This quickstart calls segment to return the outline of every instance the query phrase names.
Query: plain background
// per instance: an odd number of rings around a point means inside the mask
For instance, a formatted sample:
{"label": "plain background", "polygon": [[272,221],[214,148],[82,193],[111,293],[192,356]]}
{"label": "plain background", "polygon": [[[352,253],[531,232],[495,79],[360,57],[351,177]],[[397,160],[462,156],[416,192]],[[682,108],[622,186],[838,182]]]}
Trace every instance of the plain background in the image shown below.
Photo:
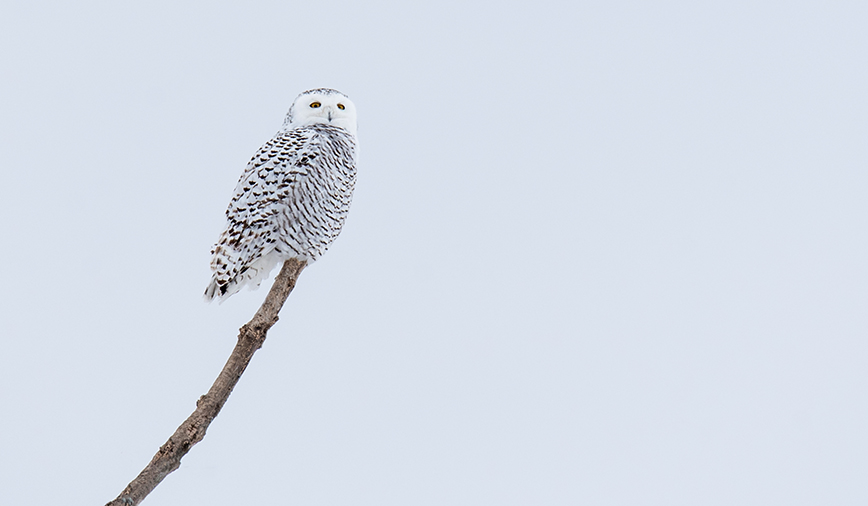
{"label": "plain background", "polygon": [[362,152],[354,204],[343,233],[328,254],[305,272],[264,345],[205,438],[144,503],[148,505],[233,504],[364,505],[868,505],[868,344],[868,198],[868,3],[802,1],[606,2],[238,2],[8,2],[0,14],[0,166],[2,182],[0,333],[0,503],[104,505],[134,478],[207,390],[266,291],[243,291],[222,305],[202,303],[211,247],[223,225],[225,206],[248,159],[280,126],[293,97],[309,87],[335,87],[357,103]]}

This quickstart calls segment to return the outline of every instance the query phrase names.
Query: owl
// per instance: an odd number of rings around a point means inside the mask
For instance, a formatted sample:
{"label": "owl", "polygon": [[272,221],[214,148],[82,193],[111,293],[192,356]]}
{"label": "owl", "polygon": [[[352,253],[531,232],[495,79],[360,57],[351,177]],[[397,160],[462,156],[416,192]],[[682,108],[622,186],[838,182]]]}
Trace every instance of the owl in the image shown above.
{"label": "owl", "polygon": [[291,106],[281,129],[257,151],[242,174],[226,212],[227,224],[212,251],[211,268],[214,274],[204,293],[205,301],[223,300],[236,293],[246,285],[256,288],[275,266],[293,257],[311,263],[323,255],[341,231],[351,203],[356,176],[356,162],[358,150],[356,108],[346,95],[335,90],[322,88],[306,91],[299,95]]}

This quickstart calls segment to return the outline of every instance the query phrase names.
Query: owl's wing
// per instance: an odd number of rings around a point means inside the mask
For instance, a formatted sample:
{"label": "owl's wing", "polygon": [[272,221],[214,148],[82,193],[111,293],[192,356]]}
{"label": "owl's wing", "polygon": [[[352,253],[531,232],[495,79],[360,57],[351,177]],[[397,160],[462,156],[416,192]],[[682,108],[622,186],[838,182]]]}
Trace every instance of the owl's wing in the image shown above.
{"label": "owl's wing", "polygon": [[277,215],[286,204],[293,187],[306,176],[305,163],[312,148],[313,139],[309,132],[297,131],[281,132],[261,147],[249,162],[236,187],[235,192],[226,212],[227,226],[214,248],[211,266],[214,274],[205,294],[206,299],[228,296],[238,291],[243,285],[251,282],[257,284],[274,266],[275,259],[268,258],[275,245],[274,233],[277,226]]}
{"label": "owl's wing", "polygon": [[226,212],[228,220],[263,217],[262,212],[269,209],[270,205],[288,194],[290,186],[302,176],[306,175],[306,171],[296,162],[305,160],[311,150],[311,134],[303,131],[294,131],[290,132],[281,132],[261,147],[249,162],[236,187],[234,195]]}

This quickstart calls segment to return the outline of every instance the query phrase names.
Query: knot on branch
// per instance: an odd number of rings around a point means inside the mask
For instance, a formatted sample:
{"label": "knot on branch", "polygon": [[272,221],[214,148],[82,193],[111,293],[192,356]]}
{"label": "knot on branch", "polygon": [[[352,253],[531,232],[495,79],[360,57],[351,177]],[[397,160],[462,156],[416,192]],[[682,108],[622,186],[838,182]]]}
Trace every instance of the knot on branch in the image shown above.
{"label": "knot on branch", "polygon": [[172,454],[175,450],[175,443],[171,437],[166,443],[159,448],[158,454],[167,455]]}
{"label": "knot on branch", "polygon": [[273,325],[266,322],[258,321],[254,320],[242,326],[239,333],[239,339],[247,336],[254,336],[264,334]]}
{"label": "knot on branch", "polygon": [[255,349],[261,348],[267,336],[268,330],[273,326],[273,322],[252,321],[242,327],[238,337],[239,344],[243,343],[247,343]]}

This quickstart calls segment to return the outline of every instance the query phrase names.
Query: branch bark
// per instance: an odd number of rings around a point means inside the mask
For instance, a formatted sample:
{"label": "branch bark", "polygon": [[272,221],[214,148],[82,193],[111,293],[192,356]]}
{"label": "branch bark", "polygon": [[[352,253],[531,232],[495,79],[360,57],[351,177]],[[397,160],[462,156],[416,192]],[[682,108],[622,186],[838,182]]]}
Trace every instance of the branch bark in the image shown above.
{"label": "branch bark", "polygon": [[306,265],[305,261],[290,259],[285,262],[265,300],[251,320],[240,329],[237,343],[227,362],[208,392],[198,400],[196,409],[178,428],[139,475],[116,498],[105,506],[136,506],[169,474],[179,468],[181,459],[193,446],[204,438],[207,428],[220,411],[243,373],[255,352],[263,345],[267,332],[278,320],[278,314],[295,285],[299,275]]}

